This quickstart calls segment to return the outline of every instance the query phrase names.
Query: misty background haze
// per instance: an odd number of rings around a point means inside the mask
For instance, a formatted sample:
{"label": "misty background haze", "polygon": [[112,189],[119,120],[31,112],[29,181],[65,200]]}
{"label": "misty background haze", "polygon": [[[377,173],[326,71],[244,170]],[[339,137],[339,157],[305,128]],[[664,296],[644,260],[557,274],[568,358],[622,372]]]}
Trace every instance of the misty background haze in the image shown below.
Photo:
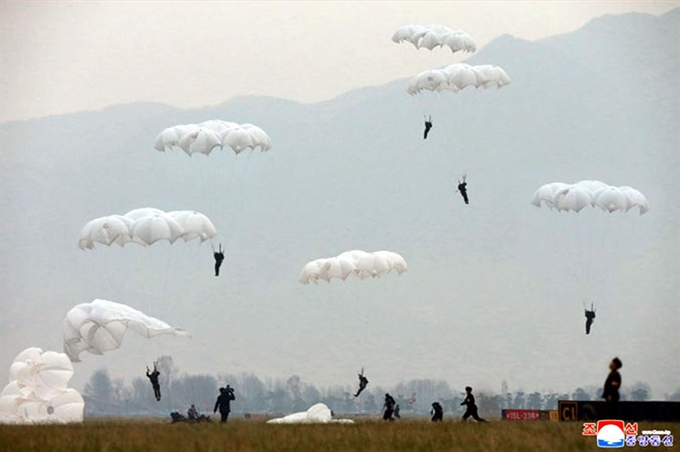
{"label": "misty background haze", "polygon": [[[29,346],[61,351],[61,321],[71,307],[100,297],[127,304],[193,333],[193,338],[127,336],[121,349],[77,363],[72,386],[81,390],[95,370],[105,366],[112,377],[131,381],[160,355],[172,355],[177,366],[189,374],[243,374],[287,378],[292,374],[320,386],[354,385],[358,369],[365,366],[372,385],[386,387],[414,379],[444,380],[457,389],[469,384],[479,390],[498,391],[504,379],[512,390],[570,392],[577,386],[602,384],[611,356],[623,359],[623,385],[647,381],[655,399],[677,390],[680,306],[679,100],[680,9],[657,16],[635,13],[597,18],[574,32],[531,42],[506,35],[493,40],[465,62],[500,65],[513,81],[501,90],[466,90],[456,95],[408,97],[405,79],[353,90],[330,100],[309,105],[271,97],[239,96],[217,106],[187,110],[154,103],[134,103],[105,109],[1,124],[0,267],[0,369],[7,369],[16,354]],[[194,209],[210,216],[227,251],[220,278],[213,277],[211,245],[196,242],[80,251],[76,242],[81,227],[92,218],[150,206],[165,210]],[[652,210],[645,215],[612,216],[592,210],[579,213],[578,225],[555,212],[530,206],[532,192],[543,183],[586,179],[635,187],[648,197]],[[154,151],[154,140],[163,127],[215,118],[260,125],[273,139],[269,153],[216,151],[207,158]],[[410,267],[404,275],[306,286],[297,283],[297,273],[307,261],[353,249],[390,250],[403,254]],[[583,335],[583,303],[593,301],[599,313],[590,336]],[[467,172],[471,205],[466,207],[455,192],[456,179]],[[427,141],[422,141],[422,113],[433,115],[434,127]],[[405,50],[385,39],[385,59]],[[582,244],[597,234],[593,251]],[[581,265],[593,270],[581,279]]]}

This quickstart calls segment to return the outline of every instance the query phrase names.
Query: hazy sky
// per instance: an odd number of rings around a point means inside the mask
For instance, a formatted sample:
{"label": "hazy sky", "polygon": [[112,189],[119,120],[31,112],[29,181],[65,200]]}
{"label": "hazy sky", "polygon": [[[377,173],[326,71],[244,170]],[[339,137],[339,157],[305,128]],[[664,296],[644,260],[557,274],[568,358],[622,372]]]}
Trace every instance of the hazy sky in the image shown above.
{"label": "hazy sky", "polygon": [[163,102],[180,108],[219,104],[234,96],[255,94],[277,96],[304,102],[324,100],[356,87],[387,82],[432,67],[461,59],[444,50],[416,52],[409,44],[396,45],[389,40],[396,27],[410,23],[438,23],[470,32],[480,47],[503,33],[531,40],[575,30],[596,16],[636,11],[660,14],[678,6],[679,2],[286,2],[176,2],[56,3],[4,2],[0,4],[0,106],[0,122],[102,108],[110,105],[141,101]]}

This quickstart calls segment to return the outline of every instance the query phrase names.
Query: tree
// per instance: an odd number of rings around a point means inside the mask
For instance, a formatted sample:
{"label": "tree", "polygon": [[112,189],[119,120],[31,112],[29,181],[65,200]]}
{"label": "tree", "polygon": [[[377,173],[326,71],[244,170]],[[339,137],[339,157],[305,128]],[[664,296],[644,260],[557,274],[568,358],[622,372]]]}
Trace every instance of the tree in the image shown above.
{"label": "tree", "polygon": [[544,398],[544,409],[549,410],[556,410],[558,407],[558,395],[555,393],[548,393]]}
{"label": "tree", "polygon": [[631,388],[630,395],[630,400],[635,401],[646,401],[650,399],[651,393],[651,388],[647,383],[638,381],[633,384]]}
{"label": "tree", "polygon": [[114,390],[107,368],[102,368],[95,371],[90,378],[89,382],[84,386],[84,393],[98,402],[105,403],[111,403],[114,399]]}
{"label": "tree", "polygon": [[175,378],[172,385],[173,399],[176,409],[187,408],[193,403],[200,412],[212,411],[217,395],[217,380],[212,375],[184,375],[179,378]]}
{"label": "tree", "polygon": [[538,392],[534,392],[528,395],[526,406],[527,405],[528,410],[529,409],[533,409],[538,410],[542,409],[543,405],[543,396]]}
{"label": "tree", "polygon": [[574,392],[572,395],[573,400],[578,400],[585,401],[590,400],[590,394],[582,388],[578,387]]}
{"label": "tree", "polygon": [[520,390],[515,393],[515,395],[513,403],[513,408],[518,409],[524,409],[525,403],[525,393]]}
{"label": "tree", "polygon": [[669,401],[673,401],[680,402],[680,388],[677,388],[674,392],[668,395],[666,395],[666,400]]}

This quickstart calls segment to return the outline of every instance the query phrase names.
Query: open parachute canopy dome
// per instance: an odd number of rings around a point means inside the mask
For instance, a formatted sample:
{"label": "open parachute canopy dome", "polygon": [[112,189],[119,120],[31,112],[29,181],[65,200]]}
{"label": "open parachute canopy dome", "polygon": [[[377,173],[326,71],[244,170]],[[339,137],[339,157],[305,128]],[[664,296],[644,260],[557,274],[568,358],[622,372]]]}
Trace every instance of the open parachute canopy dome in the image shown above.
{"label": "open parachute canopy dome", "polygon": [[96,242],[108,246],[114,243],[122,247],[130,242],[145,246],[151,245],[161,240],[165,240],[171,243],[182,237],[185,242],[198,238],[202,242],[217,236],[217,230],[209,218],[202,213],[186,210],[166,212],[153,208],[139,208],[122,215],[111,215],[94,219],[90,221],[82,228],[77,245],[82,249],[93,249]]}
{"label": "open parachute canopy dome", "polygon": [[197,124],[178,125],[164,129],[157,137],[154,148],[161,152],[170,151],[180,149],[190,156],[195,153],[209,155],[214,149],[230,147],[237,154],[249,148],[254,149],[259,147],[262,152],[268,151],[272,146],[271,138],[259,127],[249,123],[241,124],[219,120],[210,120]]}
{"label": "open parachute canopy dome", "polygon": [[649,211],[649,204],[646,197],[636,189],[627,186],[615,187],[596,180],[584,180],[571,185],[559,182],[548,183],[535,190],[531,203],[537,207],[544,205],[558,211],[567,211],[579,212],[588,206],[597,207],[604,211],[611,213],[616,212],[627,212],[636,207],[641,215]]}
{"label": "open parachute canopy dome", "polygon": [[449,47],[452,52],[462,51],[471,53],[476,51],[476,44],[470,35],[461,30],[453,30],[447,27],[439,25],[405,25],[396,30],[391,40],[396,43],[409,42],[414,45],[417,49],[424,48],[431,50],[437,47]]}
{"label": "open parachute canopy dome", "polygon": [[302,269],[299,275],[299,281],[304,284],[315,283],[320,279],[330,282],[331,279],[335,278],[346,280],[349,275],[354,274],[362,280],[371,277],[379,277],[393,270],[400,274],[407,270],[408,266],[404,258],[399,254],[389,251],[380,251],[369,253],[359,250],[345,252],[335,257],[317,259],[306,264]]}
{"label": "open parachute canopy dome", "polygon": [[424,91],[442,92],[447,91],[458,92],[469,86],[477,88],[489,88],[495,86],[499,88],[509,84],[511,81],[508,75],[502,68],[492,65],[481,65],[473,66],[463,63],[456,63],[443,68],[427,70],[420,73],[411,78],[408,84],[407,92],[412,95],[418,94]]}
{"label": "open parachute canopy dome", "polygon": [[111,301],[97,299],[89,303],[78,304],[68,312],[63,323],[64,350],[72,362],[80,362],[79,355],[84,351],[99,355],[120,347],[127,331],[131,330],[144,337],[149,338],[162,334],[191,337],[189,333],[180,328],[171,326],[163,321],[145,314],[129,306]]}

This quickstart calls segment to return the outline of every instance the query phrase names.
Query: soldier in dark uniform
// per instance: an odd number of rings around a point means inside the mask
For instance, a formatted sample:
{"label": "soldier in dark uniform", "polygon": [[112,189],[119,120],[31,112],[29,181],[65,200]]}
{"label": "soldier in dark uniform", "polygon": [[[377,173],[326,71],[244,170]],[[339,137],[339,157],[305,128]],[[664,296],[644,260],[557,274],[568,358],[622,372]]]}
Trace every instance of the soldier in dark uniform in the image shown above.
{"label": "soldier in dark uniform", "polygon": [[431,116],[427,119],[425,119],[425,122],[424,139],[427,139],[429,132],[431,129],[433,125],[431,121]]}
{"label": "soldier in dark uniform", "polygon": [[463,176],[463,181],[458,183],[457,190],[460,193],[464,200],[465,204],[469,204],[469,198],[468,200],[467,190],[466,175]]}
{"label": "soldier in dark uniform", "polygon": [[609,366],[610,372],[605,382],[602,397],[605,401],[606,413],[609,419],[617,419],[618,415],[618,404],[620,396],[619,392],[621,385],[621,377],[618,371],[622,366],[622,363],[618,357],[616,357],[610,362]]}
{"label": "soldier in dark uniform", "polygon": [[[224,254],[221,247],[220,243],[218,252],[214,252],[215,265],[214,264],[215,273],[215,277],[219,276],[220,265],[221,266],[224,259]],[[213,250],[214,251],[214,247]]]}
{"label": "soldier in dark uniform", "polygon": [[364,375],[364,370],[362,367],[362,370],[360,374],[358,374],[359,380],[359,388],[354,397],[358,397],[361,393],[366,387],[369,382],[367,378]]}
{"label": "soldier in dark uniform", "polygon": [[154,395],[157,401],[160,401],[161,399],[160,385],[158,379],[160,373],[157,369],[157,365],[154,361],[154,369],[152,373],[147,365],[146,371],[146,375],[149,379],[152,385],[154,391]]}
{"label": "soldier in dark uniform", "polygon": [[220,394],[217,399],[214,408],[214,413],[219,409],[221,417],[221,423],[226,423],[230,412],[230,402],[235,400],[234,389],[227,385],[226,388],[220,388]]}
{"label": "soldier in dark uniform", "polygon": [[466,397],[460,405],[466,405],[466,411],[463,416],[462,420],[466,422],[469,417],[471,417],[479,422],[488,422],[478,416],[478,409],[475,403],[475,399],[472,393],[472,388],[468,386],[465,388],[466,392]]}
{"label": "soldier in dark uniform", "polygon": [[394,398],[388,393],[385,394],[385,399],[383,407],[384,410],[383,419],[389,421],[394,421],[393,415],[396,402]]}
{"label": "soldier in dark uniform", "polygon": [[443,408],[439,402],[435,402],[433,403],[432,404],[432,408],[431,412],[432,418],[431,420],[434,422],[439,422],[443,421]]}
{"label": "soldier in dark uniform", "polygon": [[594,321],[596,314],[593,306],[591,303],[591,310],[589,310],[585,309],[586,325],[585,323],[586,332],[587,336],[590,332],[591,326]]}

